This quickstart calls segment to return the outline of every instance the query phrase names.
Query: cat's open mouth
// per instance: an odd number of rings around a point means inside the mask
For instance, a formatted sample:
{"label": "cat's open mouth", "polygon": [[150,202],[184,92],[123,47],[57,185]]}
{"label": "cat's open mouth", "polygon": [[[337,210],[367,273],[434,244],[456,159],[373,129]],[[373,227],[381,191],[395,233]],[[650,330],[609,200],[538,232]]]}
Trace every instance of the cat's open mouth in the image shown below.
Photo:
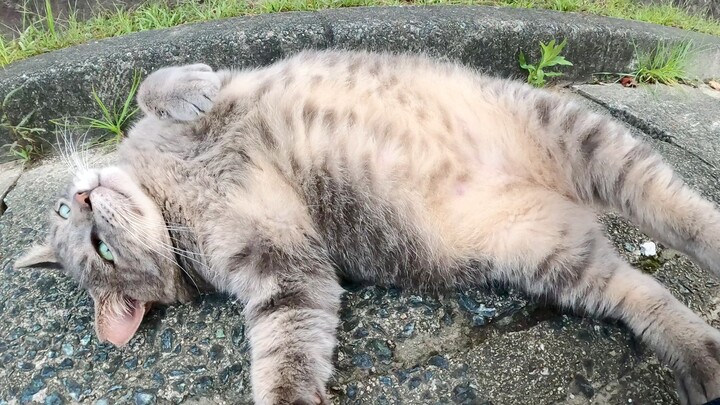
{"label": "cat's open mouth", "polygon": [[112,312],[106,316],[97,317],[100,313],[96,312],[97,332],[101,341],[107,341],[116,346],[123,346],[130,340],[137,330],[145,315],[150,310],[151,304],[131,298],[125,295],[116,302],[110,302],[110,300],[104,300],[96,301],[96,310]]}

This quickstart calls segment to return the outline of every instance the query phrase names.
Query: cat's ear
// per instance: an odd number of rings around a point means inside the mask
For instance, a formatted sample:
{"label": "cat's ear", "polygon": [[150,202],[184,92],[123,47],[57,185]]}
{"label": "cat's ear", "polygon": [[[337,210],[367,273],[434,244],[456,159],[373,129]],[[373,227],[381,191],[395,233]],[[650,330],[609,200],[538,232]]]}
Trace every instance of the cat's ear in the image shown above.
{"label": "cat's ear", "polygon": [[55,253],[55,250],[49,245],[43,244],[45,245],[34,245],[22,256],[16,260],[14,265],[15,269],[39,267],[48,268],[63,269]]}
{"label": "cat's ear", "polygon": [[101,294],[89,292],[94,301],[95,315],[95,328],[97,336],[101,342],[107,341],[118,347],[122,347],[133,337],[142,321],[146,312],[148,307],[146,303],[125,298],[120,295],[114,294]]}

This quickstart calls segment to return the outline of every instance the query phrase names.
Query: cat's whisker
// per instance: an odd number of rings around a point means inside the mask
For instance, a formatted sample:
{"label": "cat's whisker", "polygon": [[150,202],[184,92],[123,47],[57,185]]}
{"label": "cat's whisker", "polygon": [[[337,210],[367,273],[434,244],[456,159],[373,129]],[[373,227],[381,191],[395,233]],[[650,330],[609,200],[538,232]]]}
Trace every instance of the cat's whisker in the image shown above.
{"label": "cat's whisker", "polygon": [[[175,230],[179,231],[192,232],[192,228],[180,224],[176,224],[165,222],[164,228],[168,230]],[[144,219],[134,212],[127,210],[122,211],[128,216],[134,219],[139,220]],[[128,205],[135,206],[135,204],[125,204]]]}
{"label": "cat's whisker", "polygon": [[[128,225],[133,223],[126,219],[127,225],[125,225],[122,220],[118,222],[118,226],[134,239],[142,246],[154,253],[159,255],[175,264],[179,269],[185,273],[192,282],[199,293],[201,290],[190,273],[179,264],[175,258],[160,251],[156,248],[148,244],[143,240],[142,235],[137,235]],[[177,254],[202,266],[206,267],[205,264],[193,258],[179,252],[175,252],[172,250],[167,248],[164,243],[160,242],[160,247],[164,247],[172,253]],[[122,213],[117,210],[118,216],[122,218]]]}

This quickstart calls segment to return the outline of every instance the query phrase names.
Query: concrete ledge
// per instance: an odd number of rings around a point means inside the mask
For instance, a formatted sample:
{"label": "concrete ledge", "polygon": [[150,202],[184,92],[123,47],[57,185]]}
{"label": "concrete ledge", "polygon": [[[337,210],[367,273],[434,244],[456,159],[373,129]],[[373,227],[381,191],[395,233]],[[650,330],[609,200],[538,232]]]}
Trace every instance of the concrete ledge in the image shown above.
{"label": "concrete ledge", "polygon": [[[570,13],[477,6],[433,6],[423,7],[357,8],[243,17],[134,34],[90,43],[42,55],[12,64],[0,72],[0,100],[13,89],[21,88],[7,105],[7,115],[15,122],[34,109],[31,126],[53,129],[49,120],[76,116],[99,116],[91,96],[93,87],[105,101],[125,97],[135,68],[145,73],[162,66],[202,61],[217,67],[241,67],[265,65],[302,49],[335,47],[353,49],[425,52],[434,56],[452,59],[496,75],[522,77],[517,61],[518,50],[522,50],[534,59],[538,57],[538,40],[568,38],[567,58],[576,64],[564,71],[568,80],[587,81],[595,72],[622,72],[631,69],[636,48],[649,51],[660,41],[675,42],[689,39],[700,47],[693,73],[702,78],[720,76],[720,37],[695,33],[644,23]],[[13,141],[8,132],[0,132],[0,146]],[[56,136],[47,132],[45,140],[53,144]]]}

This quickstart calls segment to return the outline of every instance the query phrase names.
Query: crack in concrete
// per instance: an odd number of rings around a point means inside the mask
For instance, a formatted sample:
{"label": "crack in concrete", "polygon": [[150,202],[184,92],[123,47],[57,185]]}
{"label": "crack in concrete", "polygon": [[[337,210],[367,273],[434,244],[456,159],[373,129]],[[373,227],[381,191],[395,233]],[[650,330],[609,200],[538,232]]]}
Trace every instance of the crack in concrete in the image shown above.
{"label": "crack in concrete", "polygon": [[[654,139],[668,144],[678,148],[701,161],[701,162],[714,169],[718,169],[715,165],[696,153],[687,149],[675,141],[675,137],[671,135],[666,131],[644,119],[624,109],[617,108],[602,100],[578,88],[573,88],[573,92],[597,104],[609,112],[611,116],[641,131]],[[717,180],[717,176],[710,174]]]}

